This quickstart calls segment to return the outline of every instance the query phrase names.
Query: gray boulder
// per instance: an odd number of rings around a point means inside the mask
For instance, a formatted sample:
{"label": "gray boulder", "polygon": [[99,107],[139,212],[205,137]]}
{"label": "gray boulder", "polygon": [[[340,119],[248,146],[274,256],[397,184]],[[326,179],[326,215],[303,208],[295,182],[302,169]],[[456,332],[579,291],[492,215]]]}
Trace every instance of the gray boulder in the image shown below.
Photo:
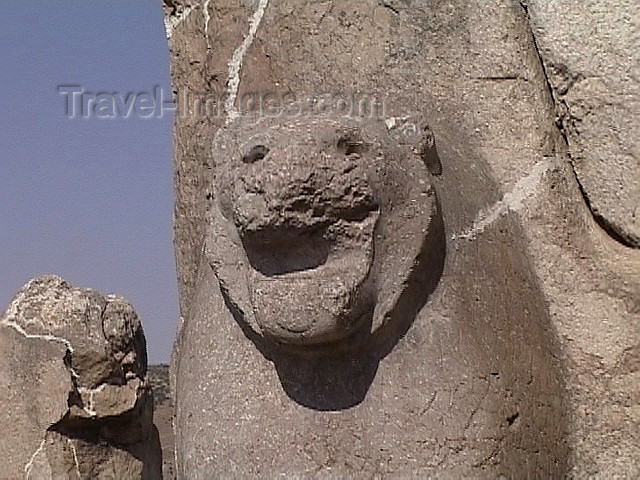
{"label": "gray boulder", "polygon": [[0,470],[0,477],[49,478],[161,478],[161,458],[157,433],[153,424],[153,395],[146,383],[146,344],[141,324],[132,306],[121,297],[100,295],[96,290],[75,288],[56,276],[42,276],[29,281],[17,294],[0,322],[0,377],[2,384],[0,391],[0,424],[4,432],[0,440],[0,450],[3,460]]}

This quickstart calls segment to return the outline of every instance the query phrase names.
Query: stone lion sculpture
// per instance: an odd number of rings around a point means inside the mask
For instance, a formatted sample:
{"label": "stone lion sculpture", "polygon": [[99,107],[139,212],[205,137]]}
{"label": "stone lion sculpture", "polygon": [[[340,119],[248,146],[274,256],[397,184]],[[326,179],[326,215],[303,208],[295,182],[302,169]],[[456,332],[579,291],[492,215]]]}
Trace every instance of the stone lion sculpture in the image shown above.
{"label": "stone lion sculpture", "polygon": [[432,276],[437,276],[442,262],[444,239],[436,195],[426,167],[418,155],[411,156],[399,148],[382,122],[359,118],[299,118],[289,122],[267,117],[260,120],[257,125],[235,122],[217,132],[214,142],[213,195],[210,204],[206,254],[218,280],[226,303],[238,319],[260,337],[277,344],[315,349],[333,346],[351,347],[377,333],[401,305],[403,289],[416,269],[427,268]]}
{"label": "stone lion sculpture", "polygon": [[[556,448],[563,428],[557,379],[540,321],[545,316],[538,296],[520,297],[520,288],[535,288],[526,277],[527,266],[509,252],[515,247],[500,238],[480,244],[487,258],[503,255],[513,259],[510,270],[489,262],[480,276],[477,251],[458,250],[454,259],[448,257],[445,221],[457,222],[455,209],[443,216],[439,196],[463,204],[465,187],[482,181],[466,174],[462,183],[445,170],[451,190],[435,191],[442,184],[433,135],[418,115],[416,134],[409,138],[380,119],[329,116],[315,117],[235,119],[213,133],[211,163],[205,176],[206,232],[192,299],[176,345],[174,356],[178,469],[184,475],[233,474],[255,476],[332,474],[337,475],[376,475],[381,463],[391,462],[390,473],[471,475],[479,472],[554,471],[561,469],[563,451]],[[457,162],[459,153],[443,142],[443,154]],[[544,450],[537,463],[529,465],[529,451]],[[534,381],[529,367],[535,363],[538,372]],[[515,311],[508,302],[526,302]],[[545,427],[548,418],[555,418],[553,428]]]}

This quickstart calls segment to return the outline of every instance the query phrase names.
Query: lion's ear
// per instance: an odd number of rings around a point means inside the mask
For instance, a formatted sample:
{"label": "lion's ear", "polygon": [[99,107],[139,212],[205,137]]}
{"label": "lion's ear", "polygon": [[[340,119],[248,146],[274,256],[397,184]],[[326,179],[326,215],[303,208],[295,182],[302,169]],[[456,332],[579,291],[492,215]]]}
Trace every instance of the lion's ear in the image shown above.
{"label": "lion's ear", "polygon": [[248,260],[242,246],[241,241],[236,230],[228,220],[222,215],[218,203],[214,201],[209,212],[207,230],[205,241],[205,255],[218,280],[225,303],[237,321],[248,325],[257,333],[261,332],[260,327],[256,321],[251,299],[248,280]]}
{"label": "lion's ear", "polygon": [[400,117],[390,117],[384,121],[390,134],[401,148],[407,149],[414,155],[419,156],[431,174],[437,176],[442,175],[442,167],[437,150],[435,136],[429,125],[423,117],[417,114]]}
{"label": "lion's ear", "polygon": [[435,136],[429,126],[425,124],[425,125],[421,127],[421,135],[419,155],[432,175],[438,176],[442,174],[442,167],[437,150]]}

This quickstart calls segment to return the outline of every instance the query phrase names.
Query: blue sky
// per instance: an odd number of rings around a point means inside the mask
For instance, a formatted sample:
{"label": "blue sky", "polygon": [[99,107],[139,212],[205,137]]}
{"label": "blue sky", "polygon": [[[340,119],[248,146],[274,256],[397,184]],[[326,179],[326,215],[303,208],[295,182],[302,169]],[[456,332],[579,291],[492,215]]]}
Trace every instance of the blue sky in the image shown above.
{"label": "blue sky", "polygon": [[151,92],[157,84],[170,96],[169,55],[164,35],[161,4],[156,1],[29,1],[3,1],[3,14],[0,18],[0,106],[3,116],[0,132],[0,308],[4,310],[17,290],[29,279],[43,273],[56,273],[77,286],[95,287],[103,293],[119,293],[133,302],[144,324],[151,363],[168,361],[178,317],[177,292],[171,226],[173,202],[171,150],[172,112],[165,112],[164,117],[143,119],[134,114],[127,118],[103,119],[97,117],[68,119],[65,113],[65,98],[56,91],[59,84],[74,84],[92,92],[117,92],[121,94]]}

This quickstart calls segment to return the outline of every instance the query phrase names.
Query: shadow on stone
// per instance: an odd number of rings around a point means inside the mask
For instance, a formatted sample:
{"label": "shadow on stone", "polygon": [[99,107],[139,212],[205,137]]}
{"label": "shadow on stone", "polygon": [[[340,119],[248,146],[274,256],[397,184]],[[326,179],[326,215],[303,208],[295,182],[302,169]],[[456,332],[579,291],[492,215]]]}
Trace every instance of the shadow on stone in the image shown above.
{"label": "shadow on stone", "polygon": [[417,262],[395,307],[389,312],[386,324],[371,335],[371,319],[350,339],[333,344],[301,348],[278,346],[267,342],[247,326],[240,313],[223,295],[226,304],[245,334],[265,357],[274,363],[281,385],[288,396],[298,404],[317,411],[340,411],[356,406],[363,401],[375,377],[379,363],[407,333],[417,315],[439,283],[444,268],[446,253],[446,240],[443,220],[439,204],[429,234],[425,236]]}

